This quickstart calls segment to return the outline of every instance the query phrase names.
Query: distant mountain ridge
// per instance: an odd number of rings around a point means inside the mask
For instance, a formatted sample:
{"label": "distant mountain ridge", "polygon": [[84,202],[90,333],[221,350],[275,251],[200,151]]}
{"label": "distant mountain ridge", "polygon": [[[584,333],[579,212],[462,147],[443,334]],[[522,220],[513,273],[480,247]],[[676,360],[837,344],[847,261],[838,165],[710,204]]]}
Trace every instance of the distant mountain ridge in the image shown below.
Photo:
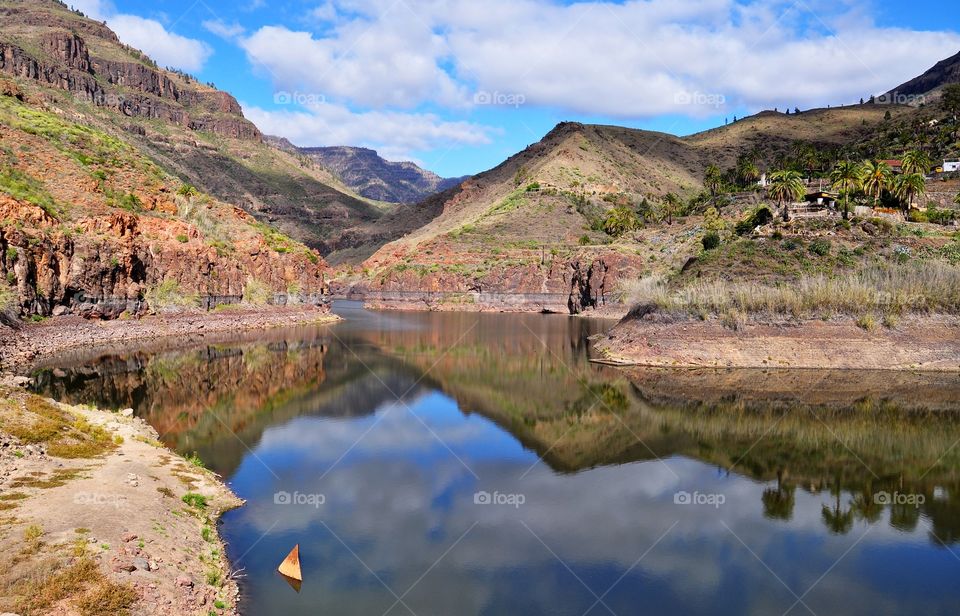
{"label": "distant mountain ridge", "polygon": [[950,84],[960,83],[960,52],[953,56],[939,62],[923,74],[891,90],[886,96],[904,97],[924,95],[932,92]]}
{"label": "distant mountain ridge", "polygon": [[457,178],[444,178],[411,162],[392,162],[381,157],[375,150],[359,147],[343,146],[298,148],[285,139],[268,138],[270,142],[285,150],[306,156],[336,175],[347,187],[366,198],[389,203],[417,203],[435,194],[462,183],[468,176]]}

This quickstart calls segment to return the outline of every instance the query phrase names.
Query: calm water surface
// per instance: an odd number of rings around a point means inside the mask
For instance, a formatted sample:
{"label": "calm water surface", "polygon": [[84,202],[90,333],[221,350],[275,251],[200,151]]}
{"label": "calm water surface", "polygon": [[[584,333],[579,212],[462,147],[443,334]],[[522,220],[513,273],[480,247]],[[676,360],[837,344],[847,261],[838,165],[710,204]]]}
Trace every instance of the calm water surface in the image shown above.
{"label": "calm water surface", "polygon": [[[335,308],[346,320],[337,326],[276,331],[252,340],[198,341],[187,350],[125,349],[66,356],[38,374],[42,390],[61,399],[136,409],[180,453],[197,452],[248,504],[224,516],[222,528],[234,567],[243,569],[243,610],[248,614],[574,615],[597,614],[958,614],[960,607],[960,382],[957,375],[854,374],[805,372],[620,370],[588,363],[589,338],[613,324],[539,315],[373,313],[344,302]],[[300,543],[305,579],[298,593],[274,570],[294,543]]]}

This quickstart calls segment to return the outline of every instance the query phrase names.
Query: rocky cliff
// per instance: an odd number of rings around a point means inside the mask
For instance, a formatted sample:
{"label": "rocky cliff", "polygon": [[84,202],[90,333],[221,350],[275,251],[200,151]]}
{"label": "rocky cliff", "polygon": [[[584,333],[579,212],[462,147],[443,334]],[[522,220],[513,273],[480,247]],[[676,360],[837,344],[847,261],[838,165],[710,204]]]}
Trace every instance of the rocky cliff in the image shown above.
{"label": "rocky cliff", "polygon": [[[0,20],[4,25],[0,30],[0,72],[19,78],[34,80],[51,87],[69,92],[78,100],[116,111],[126,116],[163,120],[196,131],[204,131],[239,139],[262,139],[259,130],[243,117],[239,104],[231,95],[198,83],[191,78],[158,69],[151,61],[134,50],[124,48],[113,32],[65,11],[57,3],[45,2],[9,2],[0,7]],[[85,36],[98,38],[110,45],[127,50],[126,59],[98,57],[90,51]]]}
{"label": "rocky cliff", "polygon": [[333,174],[305,156],[280,150],[265,143],[259,130],[245,118],[237,101],[230,95],[181,72],[162,69],[140,51],[122,43],[107,26],[81,16],[55,0],[0,0],[0,76],[10,77],[33,103],[47,106],[81,124],[96,127],[133,145],[168,173],[223,201],[243,208],[261,222],[277,228],[326,255],[362,243],[382,243],[399,236],[393,232],[377,233],[372,230],[388,207],[357,196]]}
{"label": "rocky cliff", "polygon": [[364,197],[390,203],[417,203],[430,196],[454,186],[467,178],[455,178],[445,179],[411,162],[395,162],[384,160],[375,150],[353,147],[338,146],[334,147],[317,147],[297,148],[298,152],[316,161],[332,171],[348,186]]}
{"label": "rocky cliff", "polygon": [[91,317],[111,318],[151,310],[211,308],[221,304],[256,303],[321,302],[325,291],[326,265],[317,253],[257,221],[240,209],[221,202],[168,175],[132,145],[96,129],[64,119],[62,110],[30,100],[10,81],[0,88],[0,201],[0,297],[23,316],[47,316],[71,313]]}

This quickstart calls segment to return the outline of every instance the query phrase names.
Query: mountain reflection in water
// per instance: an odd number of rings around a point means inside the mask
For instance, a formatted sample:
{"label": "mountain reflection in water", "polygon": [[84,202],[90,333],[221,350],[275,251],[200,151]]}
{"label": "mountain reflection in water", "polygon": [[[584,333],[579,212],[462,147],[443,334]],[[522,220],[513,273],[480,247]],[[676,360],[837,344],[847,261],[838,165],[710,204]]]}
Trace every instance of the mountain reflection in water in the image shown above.
{"label": "mountain reflection in water", "polygon": [[[150,347],[73,355],[37,373],[39,390],[58,399],[116,408],[133,407],[177,452],[198,453],[209,467],[225,476],[248,505],[225,516],[224,529],[235,566],[246,568],[245,607],[252,614],[290,613],[545,614],[672,612],[744,614],[810,610],[819,613],[953,613],[960,596],[955,580],[960,571],[960,376],[953,374],[618,369],[589,363],[589,339],[612,323],[538,315],[375,313],[339,303],[344,322],[332,327],[281,330],[178,350]],[[306,577],[300,596],[271,574],[276,562],[299,541]],[[323,494],[322,506],[277,505],[275,493]],[[476,494],[523,497],[519,506],[475,503]],[[685,494],[717,504],[683,505]]]}

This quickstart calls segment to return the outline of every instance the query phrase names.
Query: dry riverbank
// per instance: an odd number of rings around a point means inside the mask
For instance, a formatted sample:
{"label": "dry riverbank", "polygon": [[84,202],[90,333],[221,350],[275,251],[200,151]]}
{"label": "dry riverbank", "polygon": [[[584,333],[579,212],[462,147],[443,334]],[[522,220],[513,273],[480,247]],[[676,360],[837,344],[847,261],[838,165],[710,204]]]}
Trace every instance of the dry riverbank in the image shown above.
{"label": "dry riverbank", "polygon": [[0,327],[0,373],[21,370],[65,351],[121,343],[169,338],[223,335],[297,325],[333,322],[340,320],[328,308],[304,305],[295,307],[243,308],[206,312],[196,312],[149,316],[133,320],[93,321],[75,317],[59,317],[49,319],[41,323],[27,324],[16,330]]}
{"label": "dry riverbank", "polygon": [[157,433],[129,411],[113,412],[58,404],[16,389],[0,386],[0,612],[88,616],[129,613],[134,615],[235,614],[238,591],[216,530],[216,520],[223,511],[242,504],[214,474],[160,446]]}
{"label": "dry riverbank", "polygon": [[601,359],[618,364],[669,367],[785,368],[960,371],[960,319],[955,317],[917,316],[904,317],[891,326],[845,318],[834,320],[750,320],[732,325],[715,318],[701,320],[673,317],[653,312],[648,314],[628,316],[596,344],[595,349]]}

